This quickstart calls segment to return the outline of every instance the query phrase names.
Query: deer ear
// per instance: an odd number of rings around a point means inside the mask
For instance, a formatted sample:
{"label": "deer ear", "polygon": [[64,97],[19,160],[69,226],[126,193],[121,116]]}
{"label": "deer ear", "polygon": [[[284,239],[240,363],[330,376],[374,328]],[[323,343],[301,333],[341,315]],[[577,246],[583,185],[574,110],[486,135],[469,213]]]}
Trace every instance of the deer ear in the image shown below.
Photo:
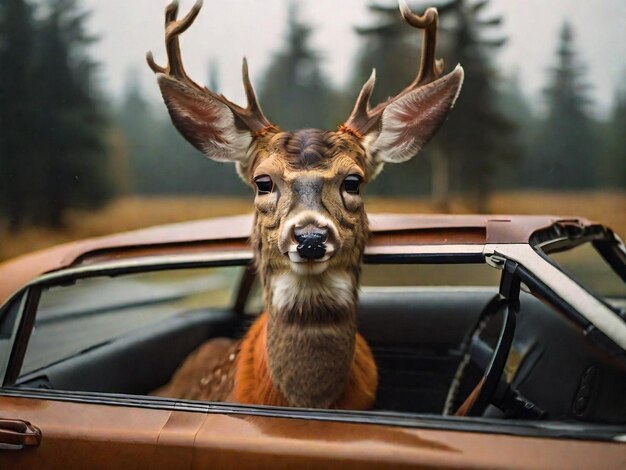
{"label": "deer ear", "polygon": [[246,127],[238,128],[235,121],[235,116],[229,107],[205,90],[200,90],[162,74],[158,74],[157,79],[164,100],[174,125],[183,137],[209,158],[220,161],[229,161],[243,163],[247,160],[247,151],[252,141],[252,134]]}
{"label": "deer ear", "polygon": [[417,153],[434,135],[445,119],[449,111],[453,106],[461,88],[464,76],[463,68],[458,64],[453,71],[439,79],[405,94],[388,105],[382,114],[378,130],[373,132],[366,136],[365,141],[370,154],[376,163],[397,163],[407,161]]}

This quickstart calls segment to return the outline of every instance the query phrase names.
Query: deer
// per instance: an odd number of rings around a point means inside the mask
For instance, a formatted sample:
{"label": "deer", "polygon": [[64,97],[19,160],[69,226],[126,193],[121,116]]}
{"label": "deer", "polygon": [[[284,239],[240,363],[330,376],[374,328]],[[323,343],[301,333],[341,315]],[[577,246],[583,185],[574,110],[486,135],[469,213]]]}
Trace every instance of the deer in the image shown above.
{"label": "deer", "polygon": [[368,220],[362,196],[363,187],[379,174],[384,165],[404,162],[416,155],[441,126],[460,93],[465,71],[460,65],[444,76],[443,60],[435,58],[438,23],[438,10],[429,7],[422,16],[413,13],[404,0],[399,0],[400,13],[406,24],[424,31],[419,69],[413,81],[396,95],[372,107],[370,101],[376,78],[375,69],[360,91],[349,118],[334,131],[315,129],[283,131],[265,117],[250,81],[247,62],[243,58],[242,75],[247,104],[245,108],[193,81],[184,70],[178,38],[193,23],[202,6],[201,0],[180,20],[176,1],[168,5],[165,12],[165,41],[168,61],[165,67],[157,65],[150,51],[145,57],[154,74],[174,126],[187,141],[212,160],[234,163],[239,177],[255,191],[253,227],[250,241],[263,291],[264,309],[241,339],[212,338],[190,353],[166,385],[152,393],[161,396],[208,401],[223,401],[245,404],[334,409],[368,410],[374,406],[378,384],[378,370],[370,347],[357,330],[357,305],[362,258],[368,235]]}

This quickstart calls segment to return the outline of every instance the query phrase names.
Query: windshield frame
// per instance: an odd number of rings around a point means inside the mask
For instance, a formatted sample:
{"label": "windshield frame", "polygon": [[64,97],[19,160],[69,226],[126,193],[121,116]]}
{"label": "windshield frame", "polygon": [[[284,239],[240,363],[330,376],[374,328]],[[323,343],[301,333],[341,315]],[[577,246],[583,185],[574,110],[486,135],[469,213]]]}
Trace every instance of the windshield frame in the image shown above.
{"label": "windshield frame", "polygon": [[585,226],[575,223],[565,221],[534,233],[531,238],[531,245],[534,249],[544,260],[574,281],[580,288],[600,302],[607,308],[626,321],[615,307],[608,303],[604,297],[593,291],[579,281],[554,259],[550,255],[574,249],[583,245],[589,243],[614,274],[616,274],[626,285],[626,247],[617,234],[607,227],[598,224]]}

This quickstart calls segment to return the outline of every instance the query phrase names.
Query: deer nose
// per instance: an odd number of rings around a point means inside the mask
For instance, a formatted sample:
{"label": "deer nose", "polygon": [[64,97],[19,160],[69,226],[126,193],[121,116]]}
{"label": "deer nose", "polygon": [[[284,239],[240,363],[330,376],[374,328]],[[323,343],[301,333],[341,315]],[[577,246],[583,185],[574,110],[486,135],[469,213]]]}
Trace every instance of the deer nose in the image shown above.
{"label": "deer nose", "polygon": [[297,244],[297,251],[300,256],[305,259],[321,259],[326,253],[326,244],[328,237],[328,229],[325,227],[319,227],[312,225],[308,225],[303,227],[295,227],[293,233]]}

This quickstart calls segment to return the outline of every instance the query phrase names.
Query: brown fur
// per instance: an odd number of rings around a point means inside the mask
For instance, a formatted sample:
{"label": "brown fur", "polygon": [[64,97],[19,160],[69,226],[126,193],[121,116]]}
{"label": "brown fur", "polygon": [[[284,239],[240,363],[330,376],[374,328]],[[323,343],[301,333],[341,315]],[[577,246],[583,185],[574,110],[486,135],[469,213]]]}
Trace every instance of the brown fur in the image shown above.
{"label": "brown fur", "polygon": [[[295,404],[287,400],[274,384],[267,365],[266,336],[269,314],[262,314],[248,332],[243,342],[247,346],[241,350],[238,358],[232,398],[235,402],[251,404],[262,404],[278,406],[294,405],[299,406],[312,406],[309,402],[303,401]],[[351,362],[345,385],[339,395],[328,401],[326,396],[321,399],[327,402],[326,408],[356,409],[369,409],[373,405],[377,383],[376,367],[370,350],[365,341],[360,335],[356,334],[355,341],[354,358]]]}
{"label": "brown fur", "polygon": [[[370,409],[374,403],[378,377],[375,363],[367,342],[357,333],[354,337],[353,359],[349,362],[349,369],[345,376],[339,376],[339,383],[343,385],[340,389],[331,390],[326,394],[313,385],[312,389],[317,392],[311,397],[303,394],[303,389],[297,387],[295,393],[295,401],[289,401],[274,383],[268,366],[267,341],[267,330],[269,315],[265,313],[257,318],[242,341],[235,341],[224,338],[213,339],[203,344],[186,359],[167,385],[154,391],[153,395],[166,397],[208,401],[230,401],[246,404],[260,404],[276,406],[315,406],[323,403],[323,408],[332,408],[362,410]],[[328,376],[312,367],[312,376],[332,385],[328,378],[337,375],[332,372]],[[310,374],[305,374],[304,378],[296,377],[296,382],[305,382]],[[330,364],[337,363],[331,358]]]}
{"label": "brown fur", "polygon": [[[224,339],[212,340],[203,345],[186,360],[167,387],[155,392],[160,395],[209,400],[232,400],[236,402],[325,408],[338,407],[366,409],[372,406],[377,383],[376,367],[367,343],[356,333],[356,305],[361,256],[368,232],[367,219],[360,196],[346,195],[340,188],[347,174],[366,175],[367,169],[365,151],[356,138],[349,134],[311,130],[269,133],[257,139],[248,166],[239,166],[240,174],[252,185],[255,174],[268,174],[278,187],[273,194],[256,197],[257,211],[252,243],[256,251],[256,261],[264,288],[264,299],[268,312],[258,318],[242,341],[224,348]],[[338,252],[329,260],[328,272],[345,273],[350,285],[349,302],[336,304],[332,286],[322,287],[318,295],[310,295],[305,302],[296,302],[290,309],[278,309],[273,304],[273,289],[277,276],[291,272],[290,261],[280,250],[280,235],[287,220],[304,211],[320,212],[334,223],[337,233]],[[227,380],[227,385],[213,391],[205,385],[208,368],[221,386]],[[236,360],[229,369],[226,357],[239,348]],[[300,183],[310,177],[310,186]]]}
{"label": "brown fur", "polygon": [[232,389],[234,374],[233,365],[239,353],[239,343],[226,338],[218,338],[207,342],[190,354],[176,372],[169,383],[153,392],[153,395],[194,400],[219,401],[225,401],[229,399]]}
{"label": "brown fur", "polygon": [[[315,130],[306,130],[290,133],[277,133],[268,141],[268,153],[258,152],[252,159],[252,167],[248,169],[249,181],[257,174],[268,174],[278,187],[275,196],[257,197],[257,213],[254,238],[257,249],[257,262],[263,279],[265,304],[269,311],[266,344],[267,364],[272,382],[286,397],[289,405],[326,408],[336,406],[346,390],[355,361],[356,327],[356,304],[360,261],[367,234],[367,218],[360,197],[342,194],[341,185],[346,176],[356,173],[365,176],[367,170],[365,151],[353,135]],[[291,270],[289,260],[281,251],[280,235],[287,220],[305,211],[321,213],[333,222],[338,232],[337,241],[341,246],[329,261],[328,271],[348,272],[352,285],[351,305],[334,305],[332,291],[309,299],[288,310],[278,310],[272,304],[272,290],[277,276]],[[376,383],[376,368],[368,347],[361,352],[371,357],[363,361],[375,366],[366,374],[375,377],[367,383]],[[364,394],[373,398],[376,385]]]}

